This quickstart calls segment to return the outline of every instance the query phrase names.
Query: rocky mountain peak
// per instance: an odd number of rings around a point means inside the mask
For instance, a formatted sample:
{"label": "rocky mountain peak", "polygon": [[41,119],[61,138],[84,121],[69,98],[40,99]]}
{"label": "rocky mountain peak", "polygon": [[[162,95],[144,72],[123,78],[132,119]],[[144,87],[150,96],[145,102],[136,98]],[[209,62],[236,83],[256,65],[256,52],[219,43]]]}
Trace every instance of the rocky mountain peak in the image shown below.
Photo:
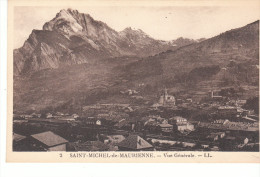
{"label": "rocky mountain peak", "polygon": [[135,41],[142,42],[144,40],[151,40],[152,38],[140,29],[134,29],[130,27],[125,28],[122,32],[121,30],[119,33],[121,37],[122,36],[126,38],[131,41]]}
{"label": "rocky mountain peak", "polygon": [[80,13],[76,10],[70,9],[71,8],[67,9],[63,9],[58,13],[56,15],[52,20],[44,24],[43,29],[43,30],[56,31],[68,36],[71,36],[76,34],[79,35],[85,35],[94,37],[98,37],[98,34],[106,29],[113,31],[115,31],[114,30],[110,28],[104,23],[103,22],[94,20],[89,14]]}
{"label": "rocky mountain peak", "polygon": [[62,32],[66,34],[81,32],[83,29],[83,28],[77,21],[73,16],[71,13],[75,12],[70,10],[64,10],[64,9],[57,13],[56,17],[51,20],[51,21],[44,24],[43,29],[44,30],[54,31],[54,30]]}
{"label": "rocky mountain peak", "polygon": [[139,29],[133,29],[129,27],[122,31],[118,32],[111,28],[106,23],[93,19],[89,14],[81,13],[75,9],[61,9],[53,19],[43,25],[43,30],[33,30],[31,34],[22,47],[14,51],[14,57],[15,73],[18,75],[22,73],[31,73],[42,69],[55,68],[63,66],[86,63],[100,59],[124,56],[134,56],[143,57],[150,56],[169,50],[175,49],[175,45],[171,43],[167,43],[154,39],[141,30]]}
{"label": "rocky mountain peak", "polygon": [[140,29],[134,29],[130,27],[125,28],[123,31],[122,31],[119,33],[124,34],[145,34],[147,37],[148,35]]}

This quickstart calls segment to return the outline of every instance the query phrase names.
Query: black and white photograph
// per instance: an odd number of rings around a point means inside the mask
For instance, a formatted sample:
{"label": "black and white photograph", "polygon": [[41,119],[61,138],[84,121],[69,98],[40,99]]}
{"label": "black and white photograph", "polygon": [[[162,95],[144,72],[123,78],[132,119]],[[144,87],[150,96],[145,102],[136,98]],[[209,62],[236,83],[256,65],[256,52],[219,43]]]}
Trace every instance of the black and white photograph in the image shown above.
{"label": "black and white photograph", "polygon": [[222,152],[259,152],[259,7],[222,6],[98,6],[14,6],[13,13],[12,53],[13,58],[12,133],[12,152],[40,152],[61,151],[65,152],[120,151],[163,151]]}

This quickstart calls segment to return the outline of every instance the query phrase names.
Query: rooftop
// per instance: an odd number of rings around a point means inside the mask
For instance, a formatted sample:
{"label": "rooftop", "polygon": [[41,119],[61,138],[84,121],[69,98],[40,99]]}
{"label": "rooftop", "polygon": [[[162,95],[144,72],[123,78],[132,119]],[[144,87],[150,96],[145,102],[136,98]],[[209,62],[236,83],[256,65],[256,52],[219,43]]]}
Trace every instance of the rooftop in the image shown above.
{"label": "rooftop", "polygon": [[169,119],[177,120],[181,120],[179,119],[184,120],[185,120],[187,119],[180,116],[176,116]]}
{"label": "rooftop", "polygon": [[237,109],[236,107],[230,106],[221,106],[217,108],[220,110],[224,110]]}
{"label": "rooftop", "polygon": [[67,140],[63,138],[58,135],[57,135],[50,131],[45,132],[32,135],[30,136],[37,140],[46,145],[50,147],[53,146],[66,143],[68,142]]}
{"label": "rooftop", "polygon": [[171,127],[172,129],[173,125],[169,124],[159,124],[159,126],[163,128],[167,128]]}
{"label": "rooftop", "polygon": [[154,147],[146,141],[144,139],[137,135],[129,135],[129,136],[118,144],[118,147],[122,147],[131,149],[136,150],[140,150]]}
{"label": "rooftop", "polygon": [[124,140],[126,138],[122,135],[111,135],[107,136],[109,140],[118,142],[118,143]]}
{"label": "rooftop", "polygon": [[26,138],[25,136],[19,134],[13,133],[13,141],[17,142],[22,140]]}

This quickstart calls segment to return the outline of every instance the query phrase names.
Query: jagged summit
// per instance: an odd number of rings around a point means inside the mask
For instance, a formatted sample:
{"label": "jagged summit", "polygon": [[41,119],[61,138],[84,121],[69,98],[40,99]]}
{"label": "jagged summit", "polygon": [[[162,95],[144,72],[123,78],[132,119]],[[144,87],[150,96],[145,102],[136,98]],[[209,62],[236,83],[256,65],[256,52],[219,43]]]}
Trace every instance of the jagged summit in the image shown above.
{"label": "jagged summit", "polygon": [[104,29],[107,29],[115,32],[114,30],[109,27],[104,23],[103,22],[94,20],[89,14],[80,13],[76,10],[69,9],[66,9],[68,10],[63,9],[49,22],[45,23],[42,30],[58,31],[66,35],[70,36],[76,33],[77,34],[84,34],[97,37],[98,33],[99,32]]}
{"label": "jagged summit", "polygon": [[145,41],[147,41],[154,40],[154,39],[144,32],[140,29],[133,29],[130,27],[125,28],[122,32],[121,30],[119,33],[120,35],[126,38],[131,42],[134,42],[141,43]]}
{"label": "jagged summit", "polygon": [[57,29],[64,31],[64,27],[67,26],[75,27],[75,29],[72,28],[72,30],[74,30],[74,32],[78,32],[76,31],[75,30],[81,30],[84,28],[78,24],[76,20],[72,15],[72,10],[68,9],[68,10],[63,9],[58,13],[57,13],[55,18],[54,18],[49,22],[45,23],[43,27],[43,30],[51,30],[49,31],[55,30],[59,30]]}
{"label": "jagged summit", "polygon": [[129,31],[134,30],[130,27],[126,27],[123,31],[122,29],[122,33],[124,31]]}
{"label": "jagged summit", "polygon": [[130,28],[132,27],[128,27],[118,33],[123,34],[133,34],[144,35],[151,38],[150,36],[140,29]]}
{"label": "jagged summit", "polygon": [[[22,47],[14,51],[14,73],[17,74],[32,72],[49,68],[58,68],[62,66],[85,63],[89,63],[89,62],[104,58],[110,58],[124,56],[133,56],[144,57],[166,51],[170,49],[174,49],[174,45],[168,43],[164,43],[159,40],[153,39],[141,30],[134,30],[131,28],[127,28],[121,32],[118,32],[111,28],[105,23],[94,19],[89,14],[81,13],[77,10],[70,9],[61,9],[53,19],[43,25],[43,30],[33,30],[31,34]],[[42,45],[46,50],[40,50]]]}
{"label": "jagged summit", "polygon": [[120,32],[133,32],[133,31],[137,32],[144,33],[141,29],[137,29],[130,27],[126,27],[125,29]]}

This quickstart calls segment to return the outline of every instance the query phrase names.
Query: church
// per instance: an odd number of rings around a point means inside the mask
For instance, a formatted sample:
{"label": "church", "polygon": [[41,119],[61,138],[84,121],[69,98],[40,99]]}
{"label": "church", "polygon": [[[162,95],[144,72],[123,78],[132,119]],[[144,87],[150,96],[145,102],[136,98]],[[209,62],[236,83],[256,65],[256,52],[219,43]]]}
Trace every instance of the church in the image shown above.
{"label": "church", "polygon": [[165,89],[163,95],[161,95],[159,100],[158,104],[162,106],[175,106],[175,101],[176,101],[174,96],[170,95],[167,93],[167,89]]}

